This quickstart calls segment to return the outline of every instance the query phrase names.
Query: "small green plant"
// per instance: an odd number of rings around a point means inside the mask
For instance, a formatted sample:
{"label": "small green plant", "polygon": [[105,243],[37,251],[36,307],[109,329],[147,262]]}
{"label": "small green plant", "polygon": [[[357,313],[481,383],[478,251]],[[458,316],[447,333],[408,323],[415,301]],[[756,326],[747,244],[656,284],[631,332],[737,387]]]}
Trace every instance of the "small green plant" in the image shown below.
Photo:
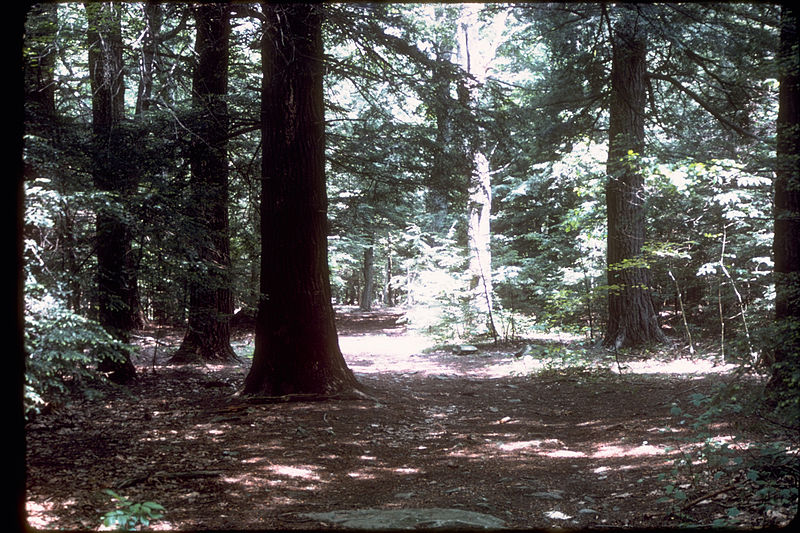
{"label": "small green plant", "polygon": [[102,524],[115,530],[125,530],[132,531],[149,526],[152,521],[163,517],[164,507],[157,503],[153,502],[134,503],[124,497],[107,488],[104,492],[112,497],[112,500],[116,502],[116,508],[106,513],[102,517]]}
{"label": "small green plant", "polygon": [[34,417],[48,403],[58,404],[81,392],[87,397],[95,397],[101,393],[93,387],[104,382],[103,375],[97,371],[98,363],[105,357],[117,359],[133,352],[132,347],[116,339],[97,322],[75,312],[68,307],[63,293],[49,289],[37,281],[33,275],[28,275],[25,284],[25,340],[26,362],[24,405],[26,418]]}
{"label": "small green plant", "polygon": [[[742,511],[749,511],[751,515],[765,517],[768,524],[778,523],[797,509],[797,443],[783,439],[778,432],[761,442],[751,440],[733,427],[728,427],[732,434],[726,437],[719,435],[719,425],[728,420],[741,417],[745,409],[736,387],[728,386],[717,390],[713,395],[691,394],[688,402],[699,412],[694,415],[674,403],[669,412],[679,420],[679,425],[689,430],[686,436],[678,438],[685,446],[678,446],[679,455],[670,471],[659,475],[665,495],[658,502],[670,504],[671,515],[688,526],[695,522],[689,511],[692,507],[723,493],[730,495],[724,514],[712,520],[711,527],[730,527],[738,525]],[[688,489],[700,494],[689,498]],[[743,493],[748,495],[746,499],[741,498]],[[674,451],[672,446],[665,451]]]}

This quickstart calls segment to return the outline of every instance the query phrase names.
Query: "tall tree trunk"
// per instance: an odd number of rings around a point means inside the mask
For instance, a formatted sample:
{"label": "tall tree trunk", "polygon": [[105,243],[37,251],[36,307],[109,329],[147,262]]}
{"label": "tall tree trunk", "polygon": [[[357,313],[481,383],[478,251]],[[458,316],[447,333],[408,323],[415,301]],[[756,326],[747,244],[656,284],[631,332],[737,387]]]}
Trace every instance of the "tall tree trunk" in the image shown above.
{"label": "tall tree trunk", "polygon": [[489,333],[496,336],[493,318],[493,291],[491,253],[491,233],[490,222],[492,195],[488,160],[482,152],[476,151],[474,155],[474,164],[470,179],[468,207],[467,217],[468,221],[469,272],[471,272],[470,287],[473,306],[482,322],[486,323]]}
{"label": "tall tree trunk", "polygon": [[393,275],[392,243],[391,234],[387,235],[386,256],[386,260],[385,281],[383,289],[383,301],[385,306],[394,307],[394,292],[392,287]]}
{"label": "tall tree trunk", "polygon": [[24,55],[25,121],[27,134],[51,137],[56,113],[55,106],[55,90],[54,75],[56,51],[53,45],[57,30],[57,4],[35,4],[30,9],[25,30],[27,48]]}
{"label": "tall tree trunk", "polygon": [[[471,307],[475,315],[473,326],[479,330],[487,331],[496,338],[497,333],[493,319],[493,296],[490,219],[492,202],[491,176],[482,133],[476,124],[473,130],[465,136],[464,157],[469,170],[467,216],[467,230],[471,300]],[[485,80],[499,44],[499,39],[492,43],[480,38],[478,23],[481,4],[466,4],[462,9],[458,31],[458,56],[460,66],[470,77],[458,86],[459,104],[471,113],[477,103],[477,92]],[[505,21],[505,17],[496,17],[493,22],[493,29],[490,33],[495,34]]]}
{"label": "tall tree trunk", "polygon": [[799,384],[791,378],[796,371],[800,355],[800,144],[800,116],[798,84],[800,65],[798,58],[797,21],[795,7],[783,4],[781,15],[780,47],[778,56],[780,77],[779,108],[777,131],[777,162],[774,203],[774,232],[773,253],[776,294],[775,303],[775,318],[778,329],[778,344],[774,354],[770,389],[784,392]]}
{"label": "tall tree trunk", "polygon": [[[61,145],[60,127],[56,113],[55,98],[55,62],[57,50],[54,44],[58,29],[57,4],[38,4],[31,7],[25,29],[27,46],[24,54],[25,118],[25,133],[28,138],[38,137],[40,142],[55,150],[64,149]],[[67,289],[66,299],[68,307],[77,313],[81,313],[81,302],[82,288],[75,232],[76,214],[67,198],[71,191],[70,180],[57,171],[50,170],[37,164],[35,156],[32,161],[26,161],[24,173],[27,181],[42,177],[50,179],[60,195],[59,210],[56,214],[56,229],[59,246],[60,263],[59,274]]]}
{"label": "tall tree trunk", "polygon": [[442,65],[434,68],[432,82],[434,93],[434,113],[436,121],[436,144],[438,152],[434,155],[428,180],[425,201],[426,210],[431,220],[429,227],[435,235],[439,236],[445,233],[450,200],[448,192],[453,185],[453,174],[458,170],[453,168],[454,157],[452,113],[453,101],[450,93],[451,85],[446,66],[449,62],[437,57],[437,65]]}
{"label": "tall tree trunk", "polygon": [[162,22],[162,7],[156,3],[144,3],[141,7],[143,11],[145,28],[142,41],[140,64],[140,79],[135,110],[135,115],[138,116],[149,110],[151,101],[155,63],[158,51],[160,30]]}
{"label": "tall tree trunk", "polygon": [[263,84],[262,93],[262,127],[263,149],[261,210],[262,251],[259,304],[255,332],[255,348],[252,366],[245,380],[243,394],[275,396],[296,394],[339,395],[355,392],[360,386],[345,362],[339,347],[331,296],[327,252],[327,201],[325,167],[322,19],[322,5],[264,3],[265,20],[262,47]]}
{"label": "tall tree trunk", "polygon": [[[89,70],[92,94],[93,162],[92,174],[95,187],[106,195],[106,203],[98,208],[96,216],[96,242],[99,321],[110,333],[119,339],[128,342],[130,332],[136,324],[134,259],[131,249],[131,230],[125,217],[126,201],[135,188],[135,181],[119,159],[130,149],[126,142],[126,136],[121,127],[124,108],[124,89],[121,28],[121,6],[111,3],[86,3]],[[101,362],[100,369],[109,373],[112,380],[125,383],[135,378],[135,369],[126,353],[117,360],[107,359]]]}
{"label": "tall tree trunk", "polygon": [[645,237],[644,180],[635,160],[644,150],[644,124],[646,53],[646,39],[634,8],[621,6],[622,13],[614,32],[611,80],[611,96],[609,126],[609,152],[607,165],[608,181],[606,187],[607,209],[607,272],[609,289],[608,304],[609,317],[604,342],[606,346],[619,348],[643,346],[664,340],[651,299],[649,272],[643,262],[642,247]]}
{"label": "tall tree trunk", "polygon": [[374,246],[370,246],[365,248],[363,256],[363,265],[362,272],[364,280],[364,285],[360,302],[360,309],[364,311],[370,310],[372,306],[373,295],[374,291]]}
{"label": "tall tree trunk", "polygon": [[181,346],[171,358],[172,362],[183,363],[197,361],[223,361],[237,359],[230,343],[230,321],[233,311],[230,271],[231,262],[230,257],[228,211],[228,162],[227,157],[228,111],[225,99],[228,85],[228,64],[230,29],[229,6],[223,3],[202,4],[196,8],[196,53],[198,58],[193,79],[193,104],[199,116],[190,152],[193,217],[199,232],[194,241],[200,265],[190,284],[190,301],[188,327]]}

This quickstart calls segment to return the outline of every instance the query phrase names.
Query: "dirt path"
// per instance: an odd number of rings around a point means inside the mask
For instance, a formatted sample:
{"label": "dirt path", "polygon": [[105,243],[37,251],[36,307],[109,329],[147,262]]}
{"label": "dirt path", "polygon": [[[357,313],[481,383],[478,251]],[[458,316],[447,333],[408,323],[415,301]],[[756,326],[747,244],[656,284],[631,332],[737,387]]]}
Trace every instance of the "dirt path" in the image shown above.
{"label": "dirt path", "polygon": [[[668,406],[692,393],[708,391],[719,375],[557,374],[534,378],[524,375],[533,358],[513,359],[509,349],[466,356],[444,352],[424,353],[426,340],[406,333],[390,313],[349,313],[339,318],[340,343],[348,363],[362,382],[374,389],[377,400],[251,405],[231,396],[246,374],[246,364],[202,367],[161,366],[164,347],[153,366],[152,337],[146,337],[138,364],[141,378],[128,394],[70,406],[36,420],[28,428],[28,504],[31,526],[48,528],[97,529],[100,515],[114,507],[102,490],[110,487],[133,501],[155,501],[166,507],[166,515],[152,529],[302,529],[331,527],[301,514],[346,509],[448,508],[480,512],[496,517],[512,528],[668,526],[667,505],[656,501],[664,494],[658,474],[668,469],[673,458],[664,449],[674,443]],[[725,507],[712,502],[699,511],[713,517]],[[165,335],[163,342],[180,342]]]}

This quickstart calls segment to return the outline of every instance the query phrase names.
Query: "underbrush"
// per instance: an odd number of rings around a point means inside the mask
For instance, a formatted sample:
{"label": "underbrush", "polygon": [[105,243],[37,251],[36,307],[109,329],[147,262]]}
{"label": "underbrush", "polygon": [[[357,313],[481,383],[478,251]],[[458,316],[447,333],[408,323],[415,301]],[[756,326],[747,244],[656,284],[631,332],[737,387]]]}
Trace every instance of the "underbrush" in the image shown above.
{"label": "underbrush", "polygon": [[[740,383],[719,384],[711,394],[693,394],[686,405],[673,404],[670,411],[674,421],[673,427],[666,429],[676,436],[673,449],[679,453],[670,470],[661,475],[664,493],[660,501],[670,503],[672,518],[684,525],[699,525],[717,527],[746,526],[757,524],[771,526],[782,526],[797,514],[800,471],[798,421],[768,410],[763,401],[763,389],[759,386],[745,387]],[[704,506],[714,507],[713,520],[706,524],[707,512],[697,514],[698,509]]]}

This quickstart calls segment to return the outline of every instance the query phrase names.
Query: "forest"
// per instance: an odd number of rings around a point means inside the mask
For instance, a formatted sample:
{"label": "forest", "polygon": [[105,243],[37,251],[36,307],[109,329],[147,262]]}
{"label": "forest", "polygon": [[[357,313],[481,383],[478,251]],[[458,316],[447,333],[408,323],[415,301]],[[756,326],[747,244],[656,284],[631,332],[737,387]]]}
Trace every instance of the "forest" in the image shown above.
{"label": "forest", "polygon": [[20,34],[24,110],[21,145],[20,317],[24,364],[21,403],[26,471],[21,516],[34,529],[336,529],[742,527],[785,526],[797,513],[800,438],[800,127],[798,121],[800,54],[795,7],[778,3],[295,3],[66,2],[29,5]]}

